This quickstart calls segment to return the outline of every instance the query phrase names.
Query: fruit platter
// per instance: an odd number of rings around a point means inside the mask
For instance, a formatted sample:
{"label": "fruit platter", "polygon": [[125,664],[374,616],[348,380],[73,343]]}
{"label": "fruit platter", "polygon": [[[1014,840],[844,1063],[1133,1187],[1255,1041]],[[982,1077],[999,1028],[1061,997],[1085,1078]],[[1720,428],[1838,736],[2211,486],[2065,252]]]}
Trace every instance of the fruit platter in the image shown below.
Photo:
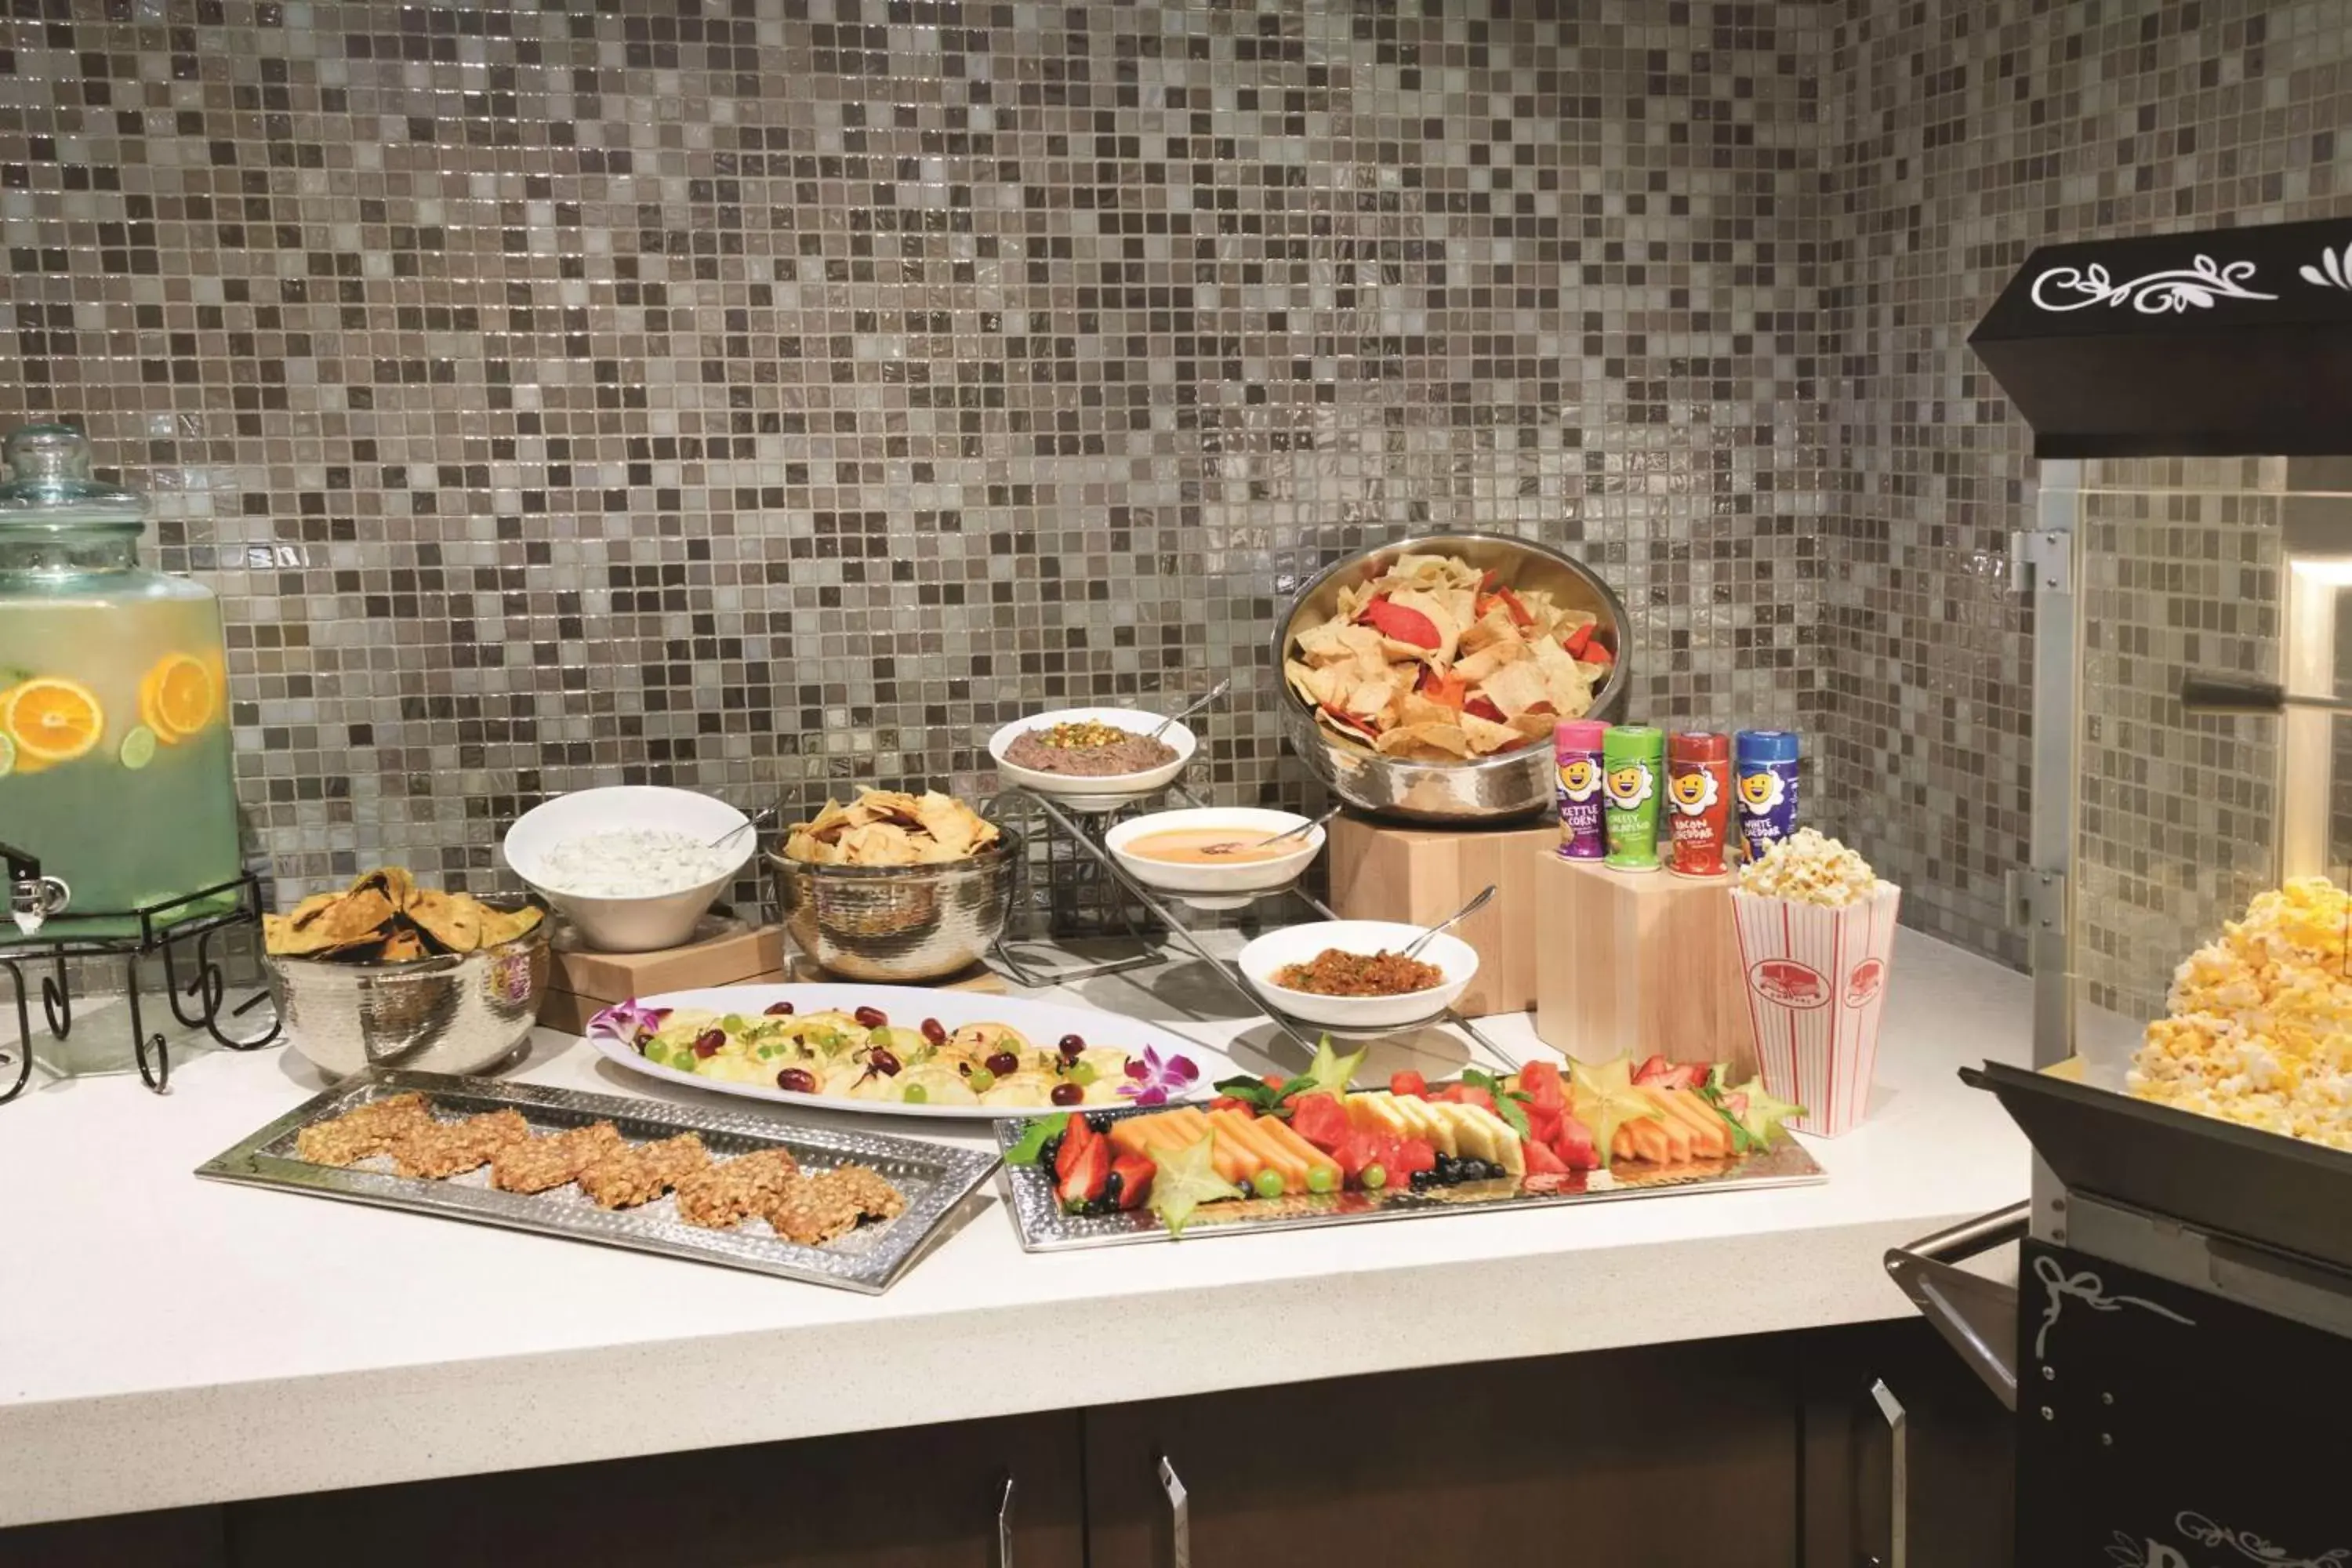
{"label": "fruit platter", "polygon": [[1044,1251],[1225,1233],[1603,1200],[1663,1193],[1820,1183],[1825,1174],[1782,1125],[1802,1109],[1771,1098],[1757,1079],[1735,1084],[1725,1064],[1533,1062],[1506,1076],[1466,1068],[1455,1081],[1432,1085],[1418,1073],[1400,1071],[1377,1089],[1355,1084],[1364,1053],[1340,1055],[1325,1037],[1309,1068],[1296,1077],[1227,1077],[1208,1103],[1067,1110],[998,1125],[1007,1193],[1026,1250]]}

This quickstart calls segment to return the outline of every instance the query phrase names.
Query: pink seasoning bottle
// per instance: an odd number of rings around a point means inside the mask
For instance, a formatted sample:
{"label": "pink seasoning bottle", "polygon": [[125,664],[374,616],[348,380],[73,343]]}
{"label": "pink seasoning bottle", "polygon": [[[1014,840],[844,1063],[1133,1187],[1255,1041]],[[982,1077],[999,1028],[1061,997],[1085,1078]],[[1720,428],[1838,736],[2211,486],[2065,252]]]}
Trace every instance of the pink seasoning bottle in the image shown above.
{"label": "pink seasoning bottle", "polygon": [[1563,859],[1597,861],[1605,858],[1607,848],[1603,826],[1603,740],[1608,727],[1601,722],[1580,720],[1560,721],[1555,726],[1556,792],[1561,828],[1560,856]]}

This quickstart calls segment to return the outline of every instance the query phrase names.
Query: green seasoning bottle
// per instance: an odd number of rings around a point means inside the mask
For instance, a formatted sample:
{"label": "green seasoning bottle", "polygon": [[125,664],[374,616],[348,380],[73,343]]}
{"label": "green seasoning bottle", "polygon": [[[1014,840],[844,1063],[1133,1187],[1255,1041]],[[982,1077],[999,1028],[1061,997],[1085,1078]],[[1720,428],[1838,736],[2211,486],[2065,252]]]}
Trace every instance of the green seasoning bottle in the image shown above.
{"label": "green seasoning bottle", "polygon": [[1659,793],[1664,771],[1664,735],[1661,730],[1644,726],[1615,726],[1609,729],[1602,742],[1605,798],[1604,825],[1608,848],[1605,863],[1620,870],[1653,871],[1661,865],[1658,848]]}

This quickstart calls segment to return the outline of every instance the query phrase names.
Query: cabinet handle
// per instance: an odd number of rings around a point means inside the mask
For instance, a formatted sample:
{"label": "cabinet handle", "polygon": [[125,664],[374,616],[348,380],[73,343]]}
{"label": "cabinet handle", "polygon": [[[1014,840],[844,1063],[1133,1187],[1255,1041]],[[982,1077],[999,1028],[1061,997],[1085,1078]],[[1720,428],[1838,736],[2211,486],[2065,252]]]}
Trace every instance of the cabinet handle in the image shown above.
{"label": "cabinet handle", "polygon": [[1009,1473],[1003,1480],[999,1507],[996,1516],[992,1568],[1013,1568],[1013,1520],[1015,1497],[1015,1479]]}
{"label": "cabinet handle", "polygon": [[1171,1539],[1171,1568],[1190,1568],[1189,1518],[1189,1499],[1187,1489],[1167,1457],[1163,1454],[1158,1463],[1159,1479],[1169,1501]]}
{"label": "cabinet handle", "polygon": [[1891,1464],[1890,1552],[1886,1568],[1907,1568],[1907,1412],[1883,1379],[1874,1382],[1869,1393],[1891,1430]]}

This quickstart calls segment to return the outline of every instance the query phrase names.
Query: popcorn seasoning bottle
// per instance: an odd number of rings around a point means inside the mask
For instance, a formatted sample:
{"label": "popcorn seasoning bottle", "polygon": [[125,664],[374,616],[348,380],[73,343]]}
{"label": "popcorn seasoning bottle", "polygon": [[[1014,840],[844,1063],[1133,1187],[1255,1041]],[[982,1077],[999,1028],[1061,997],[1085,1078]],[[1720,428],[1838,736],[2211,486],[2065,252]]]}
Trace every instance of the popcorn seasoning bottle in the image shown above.
{"label": "popcorn seasoning bottle", "polygon": [[1607,866],[1622,870],[1647,871],[1658,868],[1658,791],[1664,761],[1664,733],[1646,726],[1614,726],[1606,731],[1603,744]]}
{"label": "popcorn seasoning bottle", "polygon": [[1717,732],[1685,731],[1674,734],[1668,742],[1667,785],[1668,868],[1676,875],[1696,878],[1717,877],[1727,873],[1726,847],[1731,815],[1731,748],[1729,737]]}
{"label": "popcorn seasoning bottle", "polygon": [[1743,730],[1737,733],[1734,748],[1738,816],[1746,860],[1757,860],[1796,830],[1798,820],[1799,737],[1796,731],[1775,730]]}
{"label": "popcorn seasoning bottle", "polygon": [[1561,829],[1560,857],[1566,859],[1598,860],[1608,853],[1602,820],[1602,776],[1607,725],[1594,721],[1562,721],[1555,729],[1556,789]]}

